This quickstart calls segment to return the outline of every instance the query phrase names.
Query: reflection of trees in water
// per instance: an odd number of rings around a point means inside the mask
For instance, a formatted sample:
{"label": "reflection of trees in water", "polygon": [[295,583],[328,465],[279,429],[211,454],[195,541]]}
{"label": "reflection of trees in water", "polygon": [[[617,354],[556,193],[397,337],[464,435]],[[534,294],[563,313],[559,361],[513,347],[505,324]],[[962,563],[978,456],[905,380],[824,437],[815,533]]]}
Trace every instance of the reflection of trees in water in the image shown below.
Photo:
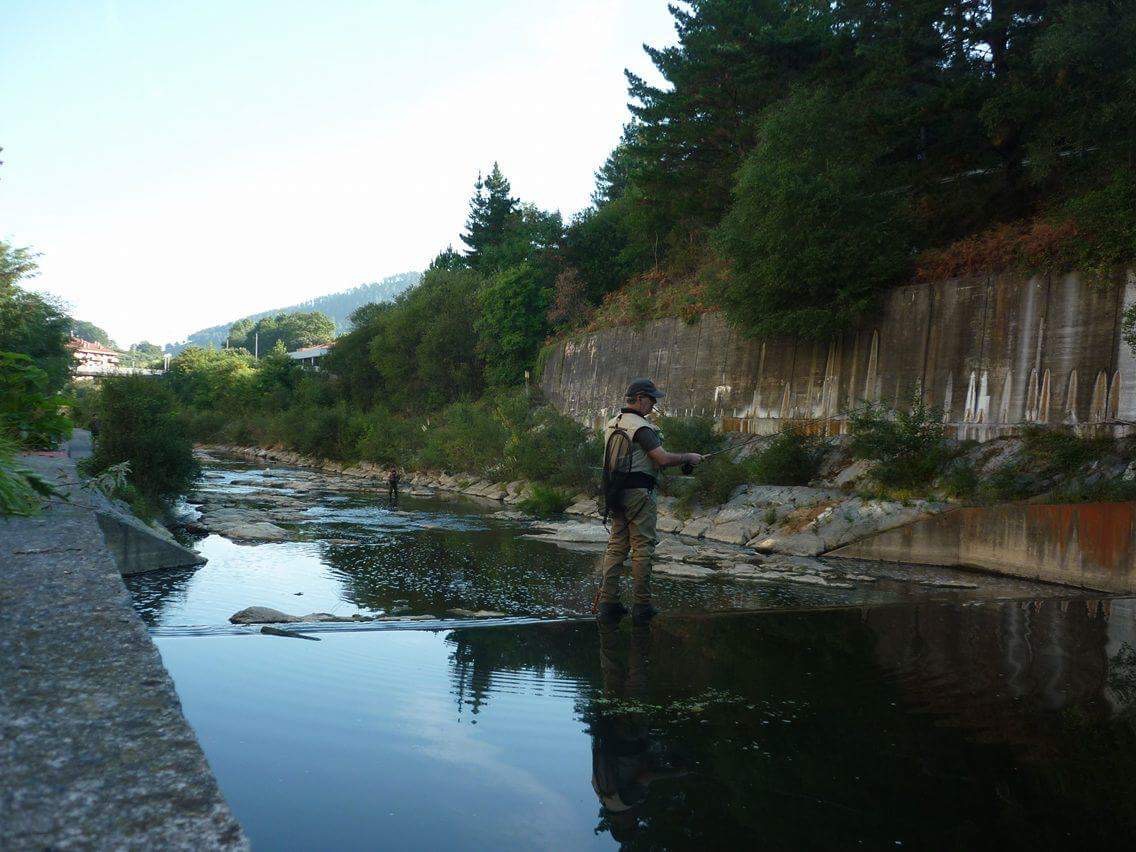
{"label": "reflection of trees in water", "polygon": [[345,597],[362,608],[385,608],[395,599],[407,599],[415,611],[426,612],[453,607],[498,609],[512,613],[542,611],[551,605],[580,606],[590,601],[588,589],[590,560],[579,555],[558,552],[541,543],[517,538],[514,531],[486,531],[475,533],[440,529],[385,533],[362,546],[328,546],[322,556],[342,580]]}
{"label": "reflection of trees in water", "polygon": [[[1130,772],[1136,741],[1131,715],[1136,679],[1136,641],[1108,655],[1133,624],[1110,624],[1107,605],[1082,601],[1046,601],[1032,604],[920,605],[853,611],[661,618],[655,621],[649,642],[650,672],[642,689],[643,701],[664,709],[650,715],[649,738],[660,750],[686,752],[690,775],[657,781],[639,807],[633,848],[757,840],[773,848],[842,847],[859,838],[872,845],[903,838],[912,844],[938,847],[1033,843],[1048,846],[1075,827],[1080,837],[1105,843],[1136,827],[1136,777]],[[594,624],[546,625],[515,629],[468,629],[452,633],[454,694],[478,711],[491,701],[497,672],[529,671],[582,679],[578,709],[586,719],[603,718],[601,649]],[[712,688],[741,698],[694,719],[669,719],[664,708],[677,698],[696,697]],[[619,639],[630,646],[630,628],[625,621]]]}
{"label": "reflection of trees in water", "polygon": [[187,587],[197,570],[196,567],[180,569],[169,569],[125,576],[123,580],[132,597],[134,607],[147,626],[155,626],[160,622],[163,611],[169,605],[183,603]]}
{"label": "reflection of trees in water", "polygon": [[451,676],[459,713],[468,706],[474,714],[479,712],[494,691],[495,675],[524,672],[542,678],[577,681],[582,685],[593,675],[594,649],[585,635],[580,635],[580,624],[549,621],[544,624],[521,627],[486,627],[454,629],[445,640],[454,647],[450,655]]}

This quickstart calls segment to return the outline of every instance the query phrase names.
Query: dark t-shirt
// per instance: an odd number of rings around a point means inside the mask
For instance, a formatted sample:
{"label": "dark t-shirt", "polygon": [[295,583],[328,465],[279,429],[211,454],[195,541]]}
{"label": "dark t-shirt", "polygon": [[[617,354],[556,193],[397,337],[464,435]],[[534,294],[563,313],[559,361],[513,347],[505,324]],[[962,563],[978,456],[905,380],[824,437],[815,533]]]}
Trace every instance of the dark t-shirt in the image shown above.
{"label": "dark t-shirt", "polygon": [[[650,452],[661,445],[661,440],[655,430],[644,426],[639,428],[635,433],[632,440],[646,453]],[[633,410],[624,408],[620,410],[623,413],[638,413]]]}
{"label": "dark t-shirt", "polygon": [[657,432],[650,428],[646,427],[640,427],[636,432],[633,439],[635,443],[641,447],[645,453],[650,453],[652,450],[661,446],[661,441]]}

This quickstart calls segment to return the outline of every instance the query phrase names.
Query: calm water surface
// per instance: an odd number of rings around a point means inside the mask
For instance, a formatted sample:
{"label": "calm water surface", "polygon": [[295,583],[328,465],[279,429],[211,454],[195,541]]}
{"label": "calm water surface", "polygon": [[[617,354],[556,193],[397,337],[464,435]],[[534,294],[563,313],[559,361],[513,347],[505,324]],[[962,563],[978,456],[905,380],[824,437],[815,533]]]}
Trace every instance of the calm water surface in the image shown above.
{"label": "calm water surface", "polygon": [[[394,518],[365,494],[329,494],[316,500],[314,518],[292,524],[297,541],[246,546],[211,536],[198,544],[212,561],[200,571],[131,582],[138,608],[154,627],[161,653],[228,800],[258,849],[616,848],[1061,848],[1088,843],[1104,848],[1128,848],[1136,820],[1136,601],[1060,596],[1052,588],[986,584],[967,600],[883,579],[866,590],[732,589],[723,584],[658,582],[669,611],[647,628],[565,620],[434,629],[318,633],[320,642],[247,634],[181,635],[181,626],[221,626],[232,611],[255,602],[291,611],[379,612],[404,602],[416,612],[485,607],[518,614],[587,608],[594,555],[521,538],[525,525],[470,504],[405,500]],[[779,602],[795,609],[778,612],[704,611]],[[225,486],[234,471],[212,471],[218,489]]]}

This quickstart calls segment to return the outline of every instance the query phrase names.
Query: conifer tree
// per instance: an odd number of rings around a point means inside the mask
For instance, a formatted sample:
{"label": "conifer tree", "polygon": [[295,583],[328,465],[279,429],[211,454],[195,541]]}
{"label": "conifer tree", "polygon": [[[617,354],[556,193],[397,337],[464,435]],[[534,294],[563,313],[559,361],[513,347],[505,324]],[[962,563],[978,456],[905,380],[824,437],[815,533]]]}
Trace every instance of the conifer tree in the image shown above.
{"label": "conifer tree", "polygon": [[487,253],[501,245],[507,237],[511,222],[517,213],[518,200],[510,195],[511,189],[510,183],[501,171],[498,163],[494,162],[492,169],[486,178],[479,175],[475,187],[475,193],[470,202],[470,210],[466,225],[467,230],[462,239],[470,249],[467,255],[470,266],[480,270],[484,265]]}

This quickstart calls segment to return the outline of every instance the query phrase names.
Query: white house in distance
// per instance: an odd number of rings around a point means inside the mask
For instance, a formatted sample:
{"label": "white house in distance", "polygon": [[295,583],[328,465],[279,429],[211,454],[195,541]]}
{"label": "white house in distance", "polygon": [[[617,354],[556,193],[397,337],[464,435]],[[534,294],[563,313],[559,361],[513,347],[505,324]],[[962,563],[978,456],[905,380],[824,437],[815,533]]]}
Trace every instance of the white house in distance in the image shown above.
{"label": "white house in distance", "polygon": [[67,346],[72,352],[76,375],[86,375],[113,374],[119,372],[121,358],[120,353],[101,344],[74,337],[69,340]]}
{"label": "white house in distance", "polygon": [[320,362],[327,355],[334,343],[333,341],[323,344],[301,348],[288,353],[289,357],[299,362],[303,366],[318,370]]}

